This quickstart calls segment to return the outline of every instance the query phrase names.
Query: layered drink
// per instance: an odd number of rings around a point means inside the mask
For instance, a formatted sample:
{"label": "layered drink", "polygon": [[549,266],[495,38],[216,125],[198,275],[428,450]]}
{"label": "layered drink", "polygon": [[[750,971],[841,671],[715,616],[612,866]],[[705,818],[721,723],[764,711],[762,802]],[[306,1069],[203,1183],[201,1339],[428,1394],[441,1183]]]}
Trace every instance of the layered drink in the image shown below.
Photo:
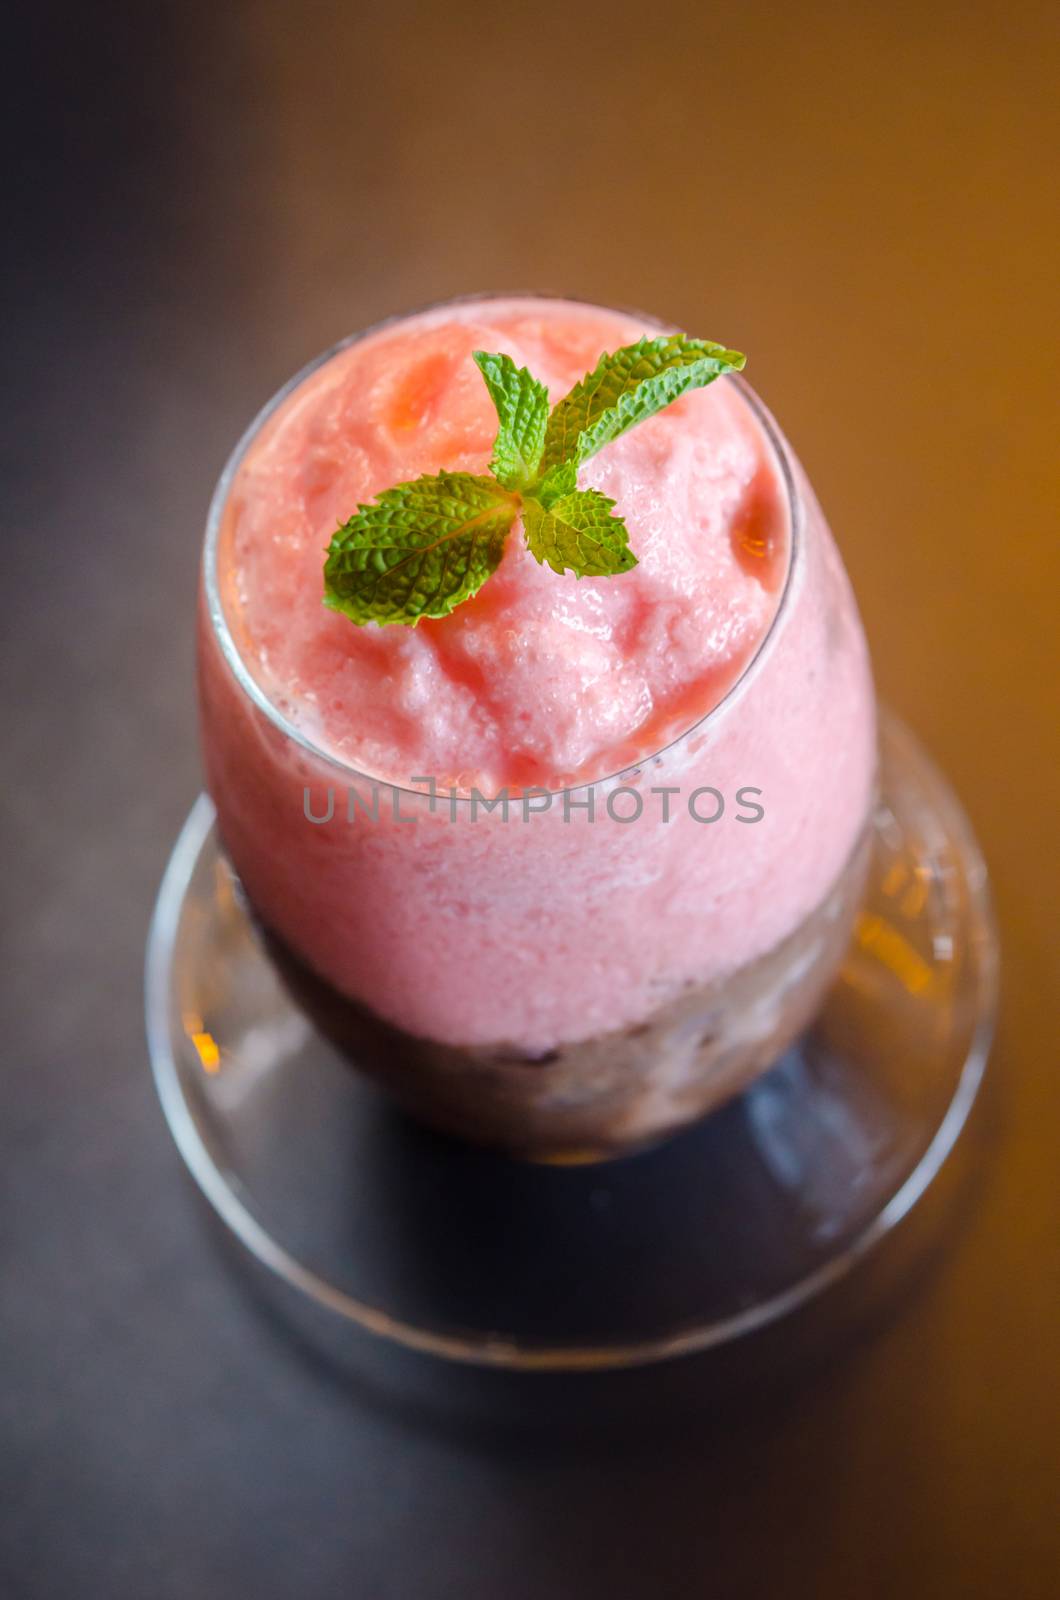
{"label": "layered drink", "polygon": [[346,342],[293,381],[256,421],[226,470],[211,511],[204,561],[199,643],[201,713],[206,772],[224,846],[263,927],[360,1063],[415,1113],[453,1132],[533,1156],[613,1153],[655,1139],[714,1108],[771,1063],[811,1017],[844,952],[863,880],[876,755],[873,689],[860,618],[835,545],[803,473],[766,410],[742,380],[727,377],[680,398],[606,446],[578,469],[578,486],[603,491],[623,514],[637,565],[612,577],[561,575],[537,561],[515,529],[489,582],[451,613],[407,626],[359,624],[322,604],[322,560],[336,527],[391,485],[433,472],[484,473],[498,422],[473,352],[504,352],[562,396],[607,352],[661,331],[640,317],[558,299],[478,298],[403,318]]}

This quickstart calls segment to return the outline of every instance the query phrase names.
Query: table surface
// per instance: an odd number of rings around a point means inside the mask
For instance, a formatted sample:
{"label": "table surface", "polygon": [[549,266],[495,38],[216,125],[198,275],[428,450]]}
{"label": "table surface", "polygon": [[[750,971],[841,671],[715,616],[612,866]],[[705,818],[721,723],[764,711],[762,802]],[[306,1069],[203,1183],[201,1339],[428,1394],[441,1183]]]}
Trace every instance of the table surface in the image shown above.
{"label": "table surface", "polygon": [[[24,7],[11,38],[4,283],[13,389],[4,426],[4,1065],[0,1442],[0,1592],[15,1597],[492,1597],[681,1595],[1046,1596],[1060,1561],[1057,1520],[1057,947],[1050,921],[1057,888],[1055,356],[1056,11],[1044,4],[901,6],[559,7],[523,13],[486,4],[65,6]],[[344,332],[423,301],[482,287],[542,287],[648,308],[751,352],[751,377],[783,421],[827,508],[862,604],[881,691],[924,738],[962,795],[991,865],[1003,937],[1004,999],[981,1155],[945,1247],[882,1313],[783,1383],[759,1382],[726,1405],[702,1360],[602,1381],[478,1379],[306,1327],[226,1250],[183,1174],[154,1099],[143,1043],[140,990],[144,935],[163,861],[199,785],[192,693],[192,608],[200,528],[215,474],[246,419],[288,373]]]}

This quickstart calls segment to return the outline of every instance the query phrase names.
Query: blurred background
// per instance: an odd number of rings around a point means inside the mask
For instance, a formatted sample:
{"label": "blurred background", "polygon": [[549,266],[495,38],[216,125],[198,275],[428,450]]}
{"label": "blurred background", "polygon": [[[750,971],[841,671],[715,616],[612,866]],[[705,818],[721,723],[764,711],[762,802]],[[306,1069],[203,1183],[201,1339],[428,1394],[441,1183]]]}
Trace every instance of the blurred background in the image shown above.
{"label": "blurred background", "polygon": [[[1047,3],[740,4],[298,4],[276,0],[82,4],[39,0],[5,24],[3,298],[8,393],[3,428],[4,974],[0,1357],[0,1592],[13,1597],[474,1596],[813,1595],[1030,1597],[1055,1593],[1060,1412],[1056,1399],[1057,1069],[1057,478],[1058,10]],[[1002,928],[1005,993],[987,1145],[958,1236],[897,1313],[770,1405],[595,1449],[593,1429],[533,1439],[439,1424],[374,1386],[348,1382],[273,1325],[209,1241],[152,1096],[142,1034],[140,981],[146,923],[167,852],[199,785],[192,691],[192,604],[204,511],[221,464],[251,414],[292,371],[347,331],[430,300],[488,287],[545,289],[640,307],[750,352],[749,375],[787,430],[824,503],[860,599],[882,693],[923,737],[963,797],[991,865]]]}

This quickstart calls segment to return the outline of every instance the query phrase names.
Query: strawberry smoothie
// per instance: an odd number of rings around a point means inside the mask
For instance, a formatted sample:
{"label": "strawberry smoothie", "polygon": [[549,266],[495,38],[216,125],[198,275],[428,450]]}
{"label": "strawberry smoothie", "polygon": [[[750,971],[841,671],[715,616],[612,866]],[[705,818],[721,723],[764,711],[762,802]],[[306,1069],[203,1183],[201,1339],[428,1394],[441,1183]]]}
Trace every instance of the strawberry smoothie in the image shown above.
{"label": "strawberry smoothie", "polygon": [[200,626],[200,689],[206,772],[225,846],[261,921],[306,975],[348,1001],[343,1025],[361,1061],[420,1112],[454,1129],[528,1151],[621,1147],[676,1127],[742,1087],[805,1023],[842,954],[860,888],[875,769],[874,703],[867,654],[854,600],[826,524],[797,462],[748,386],[729,377],[689,394],[609,445],[579,470],[579,486],[602,489],[625,519],[638,566],[613,578],[562,577],[535,562],[515,525],[496,575],[453,615],[412,626],[358,626],[321,604],[323,553],[336,526],[383,489],[426,472],[487,470],[497,418],[471,352],[505,351],[561,397],[601,355],[659,328],[625,314],[560,300],[484,298],[411,316],[351,341],[296,380],[255,423],[227,469],[210,512]]}

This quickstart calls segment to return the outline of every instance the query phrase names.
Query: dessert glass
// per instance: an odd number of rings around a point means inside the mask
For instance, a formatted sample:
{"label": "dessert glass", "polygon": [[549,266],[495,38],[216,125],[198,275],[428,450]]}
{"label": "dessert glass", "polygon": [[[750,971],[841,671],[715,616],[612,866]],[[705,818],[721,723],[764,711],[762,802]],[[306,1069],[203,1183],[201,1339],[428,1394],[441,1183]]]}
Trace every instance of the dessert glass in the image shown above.
{"label": "dessert glass", "polygon": [[721,704],[616,774],[575,788],[475,798],[436,786],[434,795],[360,772],[319,746],[260,685],[240,650],[226,593],[232,533],[226,507],[243,458],[286,394],[260,416],[226,471],[211,511],[204,555],[199,635],[200,706],[206,773],[224,848],[291,981],[360,1064],[418,1116],[450,1132],[537,1158],[607,1155],[659,1138],[721,1105],[775,1059],[809,1020],[843,955],[863,884],[875,768],[875,706],[860,620],[830,534],[796,462],[764,406],[740,383],[784,498],[786,572],[773,623]]}
{"label": "dessert glass", "polygon": [[[192,814],[161,894],[148,961],[149,1036],[163,1104],[189,1166],[221,1214],[261,1261],[365,1327],[461,1359],[560,1366],[643,1359],[717,1342],[773,1317],[822,1286],[906,1209],[953,1142],[979,1082],[993,1002],[993,943],[981,864],[956,806],[903,733],[886,724],[881,776],[871,675],[856,605],[817,501],[776,424],[746,383],[730,378],[755,418],[785,494],[787,568],[773,622],[728,692],[706,715],[607,777],[547,794],[517,791],[493,809],[416,774],[403,786],[355,769],[312,740],[244,660],[227,590],[226,509],[240,464],[264,425],[331,350],[288,384],[253,423],[223,473],[208,518],[199,613],[199,687],[208,802]],[[362,1172],[365,1140],[377,1155],[375,1103],[347,1067],[351,1063],[427,1125],[540,1165],[522,1204],[565,1219],[561,1246],[549,1260],[596,1295],[589,1325],[520,1329],[511,1309],[396,1304],[392,1280],[366,1281],[365,1256],[333,1236],[350,1146],[325,1154],[334,1128],[353,1118]],[[567,1226],[595,1196],[548,1189],[605,1158],[639,1150],[638,1206],[657,1211],[673,1267],[673,1214],[708,1209],[721,1251],[755,1179],[751,1157],[731,1168],[722,1121],[736,1115],[755,1130],[756,1157],[791,1168],[793,1147],[839,1172],[837,1102],[875,1118],[862,1174],[847,1194],[832,1189],[786,1257],[772,1248],[728,1280],[687,1267],[687,1304],[644,1285],[645,1324],[621,1326],[608,1295],[623,1270],[587,1231],[580,1255]],[[893,1060],[862,1035],[887,1036],[873,1014],[851,1030],[851,985],[887,1016],[893,1053],[929,1024],[935,1056],[923,1100],[893,1094]],[[911,911],[915,937],[876,909],[889,885],[947,882],[937,862],[945,845],[961,871]],[[656,1144],[690,1124],[709,1155],[700,1165]],[[491,999],[464,1030],[459,997],[467,970]],[[446,1144],[443,1159],[465,1180],[473,1154]],[[579,1021],[570,1020],[582,966],[592,969]],[[388,1234],[384,1252],[402,1259],[410,1238]],[[816,1016],[824,1053],[803,1032]],[[494,1191],[514,1180],[491,1166]]]}

